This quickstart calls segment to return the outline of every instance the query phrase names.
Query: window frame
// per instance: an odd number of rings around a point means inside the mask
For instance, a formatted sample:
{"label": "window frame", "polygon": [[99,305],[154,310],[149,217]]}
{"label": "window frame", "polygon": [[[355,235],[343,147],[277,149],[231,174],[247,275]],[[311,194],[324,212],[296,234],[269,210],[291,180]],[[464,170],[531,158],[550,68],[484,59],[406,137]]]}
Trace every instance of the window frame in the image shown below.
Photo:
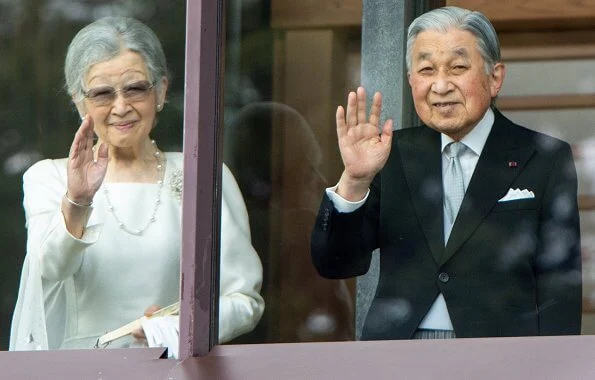
{"label": "window frame", "polygon": [[[225,0],[188,0],[186,18],[186,54],[184,120],[184,180],[181,273],[181,298],[179,359],[183,360],[192,357],[202,357],[207,355],[217,343],[218,327],[220,223],[222,146],[224,61],[225,21]],[[418,6],[426,10],[446,5],[446,0],[420,0]]]}
{"label": "window frame", "polygon": [[182,237],[180,330],[179,359],[183,360],[190,357],[206,356],[217,342],[218,326],[220,226],[221,184],[221,170],[222,102],[224,22],[224,1],[210,0],[188,0],[186,19],[186,54],[183,151],[184,155],[184,176]]}
{"label": "window frame", "polygon": [[[126,355],[122,356],[122,350],[91,350],[0,353],[1,372],[11,378],[30,378],[36,373],[51,377],[59,376],[69,379],[101,375],[116,378],[136,377],[181,379],[223,377],[227,378],[258,379],[264,374],[292,378],[320,377],[321,373],[347,379],[359,379],[363,376],[391,378],[397,373],[405,377],[440,373],[447,378],[461,378],[468,374],[488,373],[490,378],[524,378],[529,375],[560,373],[581,375],[595,372],[595,364],[588,353],[595,344],[595,336],[487,338],[429,342],[385,341],[215,346],[216,342],[218,291],[218,265],[219,239],[219,222],[221,167],[220,146],[222,62],[224,0],[187,0],[187,50],[184,128],[184,184],[181,276],[180,361],[160,360],[164,350],[156,348],[126,349]],[[208,358],[195,358],[210,353]],[[467,363],[463,368],[454,363]],[[338,362],[342,365],[329,365]]]}

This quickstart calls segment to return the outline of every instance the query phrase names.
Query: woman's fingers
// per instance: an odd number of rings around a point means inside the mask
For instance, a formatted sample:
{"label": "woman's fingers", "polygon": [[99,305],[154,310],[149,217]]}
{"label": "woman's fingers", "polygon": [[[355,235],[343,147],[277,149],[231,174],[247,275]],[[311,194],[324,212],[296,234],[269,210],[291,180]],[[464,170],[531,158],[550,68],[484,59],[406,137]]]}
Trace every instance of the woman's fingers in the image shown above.
{"label": "woman's fingers", "polygon": [[105,160],[107,160],[108,156],[108,144],[101,142],[97,150],[97,162]]}
{"label": "woman's fingers", "polygon": [[146,339],[146,336],[144,331],[142,328],[142,327],[132,331],[131,334],[134,338],[139,339]]}
{"label": "woman's fingers", "polygon": [[162,308],[161,307],[157,305],[151,305],[144,311],[144,315],[147,317],[153,316],[151,315]]}
{"label": "woman's fingers", "polygon": [[84,127],[85,123],[87,123],[86,116],[79,127],[79,128],[75,134],[73,141],[71,145],[69,154],[69,158],[72,159],[77,156],[79,151],[80,151],[80,145],[82,141],[84,141],[82,130]]}
{"label": "woman's fingers", "polygon": [[101,143],[97,150],[97,155],[93,165],[95,168],[95,172],[97,176],[99,186],[103,179],[107,171],[108,161],[108,147],[106,143]]}
{"label": "woman's fingers", "polygon": [[92,155],[93,142],[94,138],[93,131],[93,121],[89,116],[85,116],[79,128],[75,134],[72,144],[70,149],[69,156],[71,160],[78,158],[82,154]]}
{"label": "woman's fingers", "polygon": [[88,115],[86,115],[83,119],[79,128],[77,132],[78,133],[82,134],[85,138],[91,137],[92,139],[93,135],[93,122],[92,118]]}
{"label": "woman's fingers", "polygon": [[94,143],[94,122],[92,118],[88,115],[84,118],[86,122],[84,126],[85,127],[83,132],[85,136],[86,134],[87,140],[87,145],[88,149],[92,150]]}

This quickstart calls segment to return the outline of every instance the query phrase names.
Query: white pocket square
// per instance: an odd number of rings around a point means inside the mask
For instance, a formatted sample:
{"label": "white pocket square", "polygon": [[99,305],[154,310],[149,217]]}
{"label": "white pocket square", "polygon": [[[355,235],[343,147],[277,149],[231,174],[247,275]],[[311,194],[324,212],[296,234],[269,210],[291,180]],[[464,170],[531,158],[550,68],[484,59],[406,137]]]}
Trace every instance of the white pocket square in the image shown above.
{"label": "white pocket square", "polygon": [[498,202],[504,202],[516,200],[527,199],[535,198],[535,194],[533,192],[526,189],[521,190],[519,189],[514,189],[510,188],[505,196],[498,200]]}

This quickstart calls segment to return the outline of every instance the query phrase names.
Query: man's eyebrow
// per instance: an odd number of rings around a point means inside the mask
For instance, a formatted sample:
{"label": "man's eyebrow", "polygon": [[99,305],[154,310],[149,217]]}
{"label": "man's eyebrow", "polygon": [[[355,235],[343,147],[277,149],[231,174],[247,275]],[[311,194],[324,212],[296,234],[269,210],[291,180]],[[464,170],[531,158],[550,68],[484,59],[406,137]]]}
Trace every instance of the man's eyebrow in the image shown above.
{"label": "man's eyebrow", "polygon": [[[460,48],[455,48],[453,51],[454,55],[455,55],[462,58],[467,58],[469,57],[469,53],[467,49],[463,47],[458,47]],[[421,61],[426,60],[431,58],[432,54],[431,52],[423,52],[423,51],[418,53],[416,58]]]}
{"label": "man's eyebrow", "polygon": [[420,60],[430,59],[428,58],[431,57],[431,53],[429,52],[421,52],[417,55],[417,59]]}

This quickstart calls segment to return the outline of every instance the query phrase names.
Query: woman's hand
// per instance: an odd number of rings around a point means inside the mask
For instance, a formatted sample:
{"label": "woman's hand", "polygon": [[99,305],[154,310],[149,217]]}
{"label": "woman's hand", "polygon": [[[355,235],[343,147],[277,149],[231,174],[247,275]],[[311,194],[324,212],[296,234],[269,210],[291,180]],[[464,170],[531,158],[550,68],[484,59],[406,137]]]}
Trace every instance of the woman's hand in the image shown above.
{"label": "woman's hand", "polygon": [[93,145],[93,119],[89,116],[85,116],[81,125],[77,131],[70,149],[67,166],[67,190],[62,200],[61,209],[64,219],[66,228],[75,238],[82,238],[87,220],[89,207],[105,176],[107,170],[108,156],[108,149],[106,144],[100,144],[97,154],[97,159],[94,158]]}
{"label": "woman's hand", "polygon": [[336,118],[337,132],[340,151],[344,166],[344,171],[339,182],[336,192],[345,199],[352,201],[359,201],[364,197],[374,177],[384,166],[390,153],[392,137],[392,120],[387,120],[380,131],[379,126],[382,103],[382,95],[378,92],[374,94],[369,119],[366,114],[366,93],[364,87],[359,87],[356,92],[349,92],[346,115],[342,106],[337,107]]}
{"label": "woman's hand", "polygon": [[[145,333],[143,329],[142,328],[138,328],[132,332],[132,336],[138,340],[142,340],[146,339]],[[147,317],[153,316],[151,315],[162,308],[161,307],[157,305],[150,305],[144,312],[144,316]]]}
{"label": "woman's hand", "polygon": [[108,150],[107,145],[102,143],[98,148],[97,159],[95,159],[93,149],[93,140],[94,135],[93,128],[93,119],[87,114],[76,133],[70,149],[67,168],[67,197],[76,203],[84,205],[91,204],[94,196],[103,181],[107,170],[108,156]]}

